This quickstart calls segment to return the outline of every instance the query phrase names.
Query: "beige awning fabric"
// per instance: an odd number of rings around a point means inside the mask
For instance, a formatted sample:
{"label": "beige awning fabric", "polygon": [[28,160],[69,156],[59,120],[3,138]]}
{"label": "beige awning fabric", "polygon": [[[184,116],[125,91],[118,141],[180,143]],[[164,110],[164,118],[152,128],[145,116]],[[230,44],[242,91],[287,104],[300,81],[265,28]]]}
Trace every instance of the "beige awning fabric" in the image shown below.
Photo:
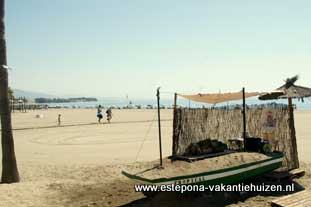
{"label": "beige awning fabric", "polygon": [[[234,93],[226,93],[208,94],[204,94],[190,95],[176,94],[186,99],[192,100],[193,101],[207,103],[211,104],[215,104],[223,102],[231,101],[235,100],[239,100],[243,99],[243,95],[242,92],[238,92]],[[248,92],[250,93],[245,93],[245,98],[247,98],[255,96],[261,95],[264,93],[254,92]]]}

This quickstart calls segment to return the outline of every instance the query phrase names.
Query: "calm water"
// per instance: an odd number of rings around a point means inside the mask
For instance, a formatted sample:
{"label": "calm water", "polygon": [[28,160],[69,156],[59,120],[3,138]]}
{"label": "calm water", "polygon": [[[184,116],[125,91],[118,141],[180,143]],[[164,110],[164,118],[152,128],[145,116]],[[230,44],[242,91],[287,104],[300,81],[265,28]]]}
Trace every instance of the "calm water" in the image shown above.
{"label": "calm water", "polygon": [[[130,105],[128,100],[116,99],[100,99],[96,102],[79,102],[57,103],[48,103],[49,106],[54,107],[59,106],[57,107],[80,108],[94,108],[101,104],[104,107],[111,107],[109,106],[122,107],[128,106]],[[157,103],[156,99],[134,99],[130,102],[132,106],[141,105],[139,106],[145,107],[148,105],[155,107]],[[181,106],[189,107],[209,107],[213,105],[208,104],[204,104],[190,101],[180,98],[177,103],[177,104]],[[260,101],[255,98],[250,98],[246,100],[246,104],[250,105],[259,104],[276,103],[280,103],[287,104],[287,100],[265,101]],[[297,107],[299,109],[311,109],[311,99],[309,98],[302,103],[301,101],[295,100],[293,102]],[[173,99],[161,99],[160,101],[161,105],[166,106],[164,107],[169,107],[173,105]],[[230,101],[232,102],[218,104],[215,106],[221,106],[230,105],[241,104],[242,101]]]}

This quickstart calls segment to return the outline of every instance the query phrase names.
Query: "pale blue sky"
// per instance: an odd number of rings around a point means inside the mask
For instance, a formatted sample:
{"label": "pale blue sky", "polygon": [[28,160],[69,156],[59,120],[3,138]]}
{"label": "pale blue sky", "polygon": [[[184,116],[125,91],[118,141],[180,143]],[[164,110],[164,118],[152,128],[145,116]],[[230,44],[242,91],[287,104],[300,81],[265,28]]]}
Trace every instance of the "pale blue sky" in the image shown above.
{"label": "pale blue sky", "polygon": [[13,69],[10,73],[10,83],[13,88],[43,92],[59,95],[67,94],[109,97],[123,97],[127,94],[132,97],[141,98],[153,98],[157,86],[162,86],[164,91],[197,92],[238,91],[244,85],[248,91],[263,91],[272,89],[282,84],[282,80],[296,74],[302,76],[298,84],[311,86],[311,0],[262,0],[258,1],[242,0],[159,0],[155,1],[137,0],[6,0],[6,11],[8,62]]}

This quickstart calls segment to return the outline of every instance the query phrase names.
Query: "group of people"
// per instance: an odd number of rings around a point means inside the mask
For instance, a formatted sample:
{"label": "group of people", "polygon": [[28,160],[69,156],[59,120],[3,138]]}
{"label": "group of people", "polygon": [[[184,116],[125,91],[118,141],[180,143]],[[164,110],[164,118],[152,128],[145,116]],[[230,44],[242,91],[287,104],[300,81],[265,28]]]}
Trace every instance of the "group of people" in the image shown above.
{"label": "group of people", "polygon": [[[97,109],[97,113],[98,123],[101,123],[101,119],[103,119],[102,108],[102,107],[100,104]],[[108,108],[106,111],[106,115],[108,123],[110,123],[110,121],[112,118],[112,112],[111,108]]]}
{"label": "group of people", "polygon": [[[97,113],[98,123],[101,123],[102,118],[103,119],[102,107],[100,104],[97,109]],[[111,108],[108,108],[106,111],[106,115],[108,123],[110,123],[110,122],[112,118],[112,112]],[[63,115],[59,114],[58,115],[58,120],[57,118],[58,126],[61,126],[61,116]],[[37,115],[36,117],[40,118],[42,116]]]}

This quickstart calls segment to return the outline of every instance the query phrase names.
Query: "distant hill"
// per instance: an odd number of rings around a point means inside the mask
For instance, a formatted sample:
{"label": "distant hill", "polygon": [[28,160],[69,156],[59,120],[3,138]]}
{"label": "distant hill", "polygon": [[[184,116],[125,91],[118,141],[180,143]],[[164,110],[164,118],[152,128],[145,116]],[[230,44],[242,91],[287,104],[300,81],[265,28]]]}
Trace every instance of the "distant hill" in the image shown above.
{"label": "distant hill", "polygon": [[36,98],[42,97],[47,98],[56,98],[56,96],[48,94],[38,92],[28,91],[17,89],[13,89],[14,95],[16,98],[21,97],[25,97],[26,99],[33,100]]}

